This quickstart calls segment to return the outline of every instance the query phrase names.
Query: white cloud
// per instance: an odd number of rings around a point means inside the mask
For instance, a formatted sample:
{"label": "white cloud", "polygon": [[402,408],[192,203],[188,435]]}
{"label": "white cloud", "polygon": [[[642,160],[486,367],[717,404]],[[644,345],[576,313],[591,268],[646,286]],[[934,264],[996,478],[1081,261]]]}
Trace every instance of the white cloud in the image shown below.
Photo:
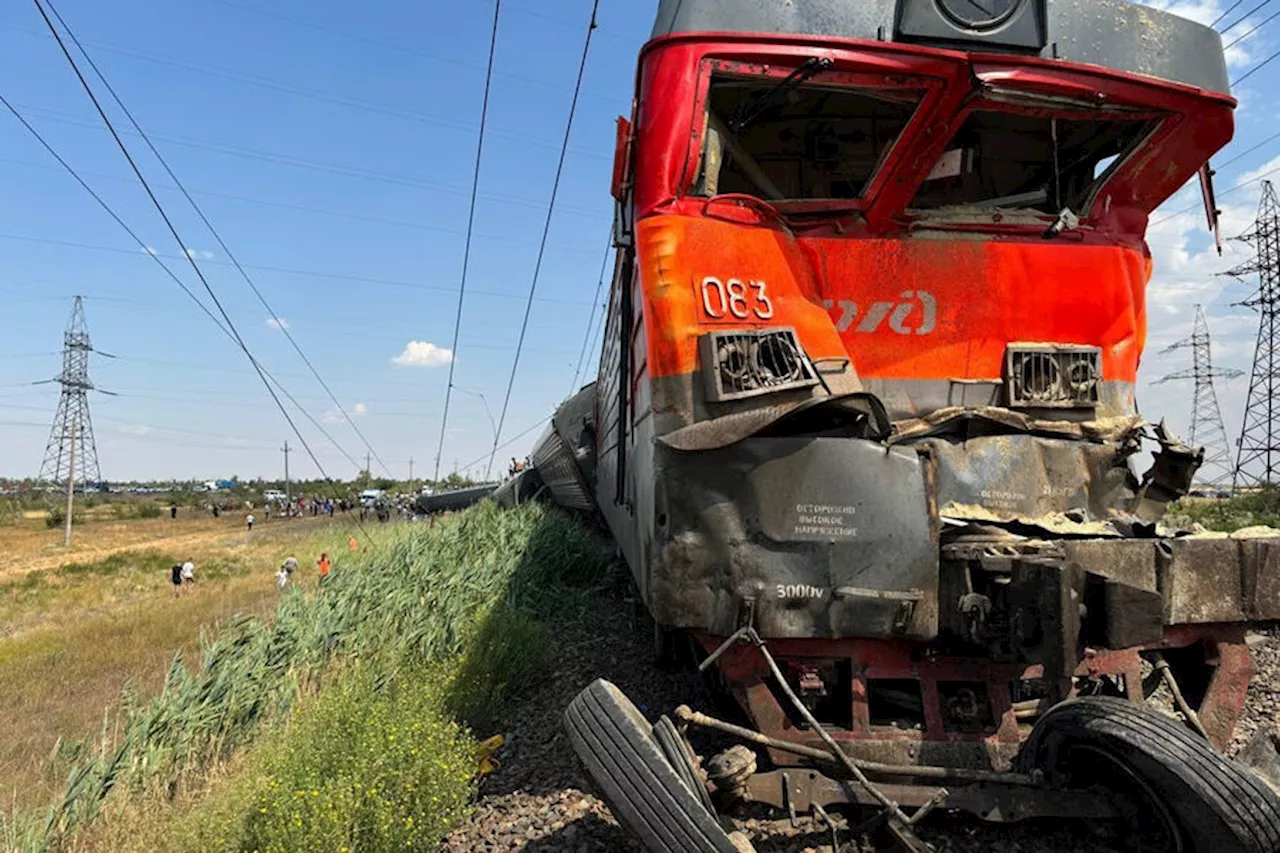
{"label": "white cloud", "polygon": [[[347,418],[340,409],[331,409],[322,414],[322,420],[326,423],[334,424],[344,422]],[[361,402],[357,402],[348,413],[351,418],[359,418],[367,415],[367,406]]]}
{"label": "white cloud", "polygon": [[290,324],[286,318],[270,317],[265,321],[268,328],[284,330],[290,328]]}
{"label": "white cloud", "polygon": [[134,436],[145,436],[151,433],[153,429],[150,425],[139,423],[127,423],[120,427],[120,432]]}
{"label": "white cloud", "polygon": [[188,247],[185,250],[188,257],[197,260],[211,260],[216,256],[211,252],[203,250],[199,250]]}
{"label": "white cloud", "polygon": [[401,354],[391,359],[392,363],[402,366],[427,367],[436,367],[449,364],[453,359],[453,354],[451,350],[425,341],[409,341]]}

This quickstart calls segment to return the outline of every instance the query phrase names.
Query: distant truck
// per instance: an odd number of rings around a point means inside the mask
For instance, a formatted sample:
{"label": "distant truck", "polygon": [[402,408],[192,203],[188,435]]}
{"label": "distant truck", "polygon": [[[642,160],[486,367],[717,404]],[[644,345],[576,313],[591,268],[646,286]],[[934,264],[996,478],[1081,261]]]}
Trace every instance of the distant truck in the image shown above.
{"label": "distant truck", "polygon": [[359,496],[360,503],[366,507],[373,507],[377,502],[385,497],[385,491],[380,489],[368,489],[361,492]]}
{"label": "distant truck", "polygon": [[268,489],[263,492],[263,497],[266,502],[285,502],[289,497],[282,491],[275,489]]}

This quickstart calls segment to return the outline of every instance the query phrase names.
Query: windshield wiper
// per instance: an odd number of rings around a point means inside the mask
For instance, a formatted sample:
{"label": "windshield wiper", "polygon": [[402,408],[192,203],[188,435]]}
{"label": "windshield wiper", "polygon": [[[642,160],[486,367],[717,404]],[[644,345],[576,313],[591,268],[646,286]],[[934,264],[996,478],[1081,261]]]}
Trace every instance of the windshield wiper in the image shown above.
{"label": "windshield wiper", "polygon": [[780,97],[833,65],[833,60],[828,58],[810,57],[788,76],[768,91],[756,98],[750,106],[741,105],[730,120],[729,127],[735,135],[757,118]]}

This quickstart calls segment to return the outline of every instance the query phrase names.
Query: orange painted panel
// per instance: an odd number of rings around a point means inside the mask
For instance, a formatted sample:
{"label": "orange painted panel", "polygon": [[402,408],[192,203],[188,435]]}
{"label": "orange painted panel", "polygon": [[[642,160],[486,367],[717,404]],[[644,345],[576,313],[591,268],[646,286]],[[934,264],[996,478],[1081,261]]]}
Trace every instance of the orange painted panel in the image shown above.
{"label": "orange painted panel", "polygon": [[1104,380],[1134,381],[1145,338],[1145,288],[1150,275],[1149,261],[1141,251],[1119,247],[1037,240],[913,239],[806,240],[805,251],[820,271],[818,288],[860,374],[865,377],[993,379],[1001,377],[1005,347],[1012,342],[1047,342],[1101,346]]}
{"label": "orange painted panel", "polygon": [[788,326],[795,328],[810,358],[845,357],[845,348],[813,285],[808,265],[797,244],[783,232],[713,219],[675,215],[658,215],[641,220],[636,226],[637,255],[646,302],[645,319],[648,334],[650,370],[653,377],[686,374],[696,369],[698,337],[707,331]]}
{"label": "orange painted panel", "polygon": [[1136,249],[1053,241],[957,237],[944,239],[792,238],[783,231],[721,220],[672,214],[648,217],[637,224],[637,251],[645,299],[651,376],[687,374],[697,367],[697,337],[711,329],[794,326],[811,359],[849,356],[862,377],[917,379],[999,379],[1006,345],[1016,341],[1057,342],[1102,347],[1104,380],[1134,381],[1145,337],[1145,287],[1150,275],[1150,259]]}

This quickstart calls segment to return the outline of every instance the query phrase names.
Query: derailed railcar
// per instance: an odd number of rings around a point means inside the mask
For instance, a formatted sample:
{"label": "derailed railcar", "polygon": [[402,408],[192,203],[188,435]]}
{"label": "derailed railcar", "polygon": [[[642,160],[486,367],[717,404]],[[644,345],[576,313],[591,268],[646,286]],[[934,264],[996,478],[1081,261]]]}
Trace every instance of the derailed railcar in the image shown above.
{"label": "derailed railcar", "polygon": [[[748,736],[780,770],[763,775],[741,750],[696,763],[669,718],[650,729],[611,684],[592,684],[566,713],[573,743],[620,816],[654,850],[734,850],[711,811],[757,801],[800,810],[837,804],[878,806],[903,845],[917,816],[935,807],[965,809],[992,821],[1071,814],[1113,823],[1167,849],[1280,850],[1280,806],[1259,775],[1224,757],[1252,673],[1244,627],[1280,618],[1280,540],[1179,535],[1160,525],[1166,505],[1187,490],[1202,456],[1141,416],[1134,393],[1146,332],[1145,288],[1153,270],[1144,235],[1150,213],[1199,172],[1211,199],[1209,158],[1232,138],[1233,112],[1220,37],[1210,28],[1123,0],[869,0],[860,3],[661,0],[653,38],[640,54],[634,115],[620,121],[614,179],[617,255],[597,380],[563,406],[534,458],[546,494],[569,505],[592,493],[657,624],[690,638],[756,727]],[[1186,725],[1144,708],[1143,701],[1161,682],[1171,689]],[[1156,464],[1140,477],[1131,462],[1147,440]],[[681,708],[680,726],[725,724]]]}

